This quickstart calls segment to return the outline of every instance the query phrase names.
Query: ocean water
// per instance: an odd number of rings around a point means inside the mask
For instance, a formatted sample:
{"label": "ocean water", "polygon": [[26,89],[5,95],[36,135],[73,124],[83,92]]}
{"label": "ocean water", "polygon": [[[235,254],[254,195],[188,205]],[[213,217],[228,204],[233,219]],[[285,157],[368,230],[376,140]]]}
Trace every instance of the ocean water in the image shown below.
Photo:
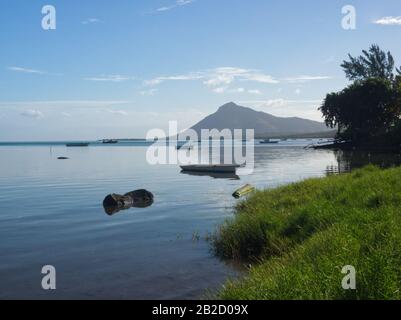
{"label": "ocean water", "polygon": [[[213,256],[207,237],[222,222],[233,215],[232,207],[237,201],[232,196],[233,191],[248,182],[259,188],[269,188],[307,178],[346,171],[353,167],[373,162],[384,166],[401,163],[398,156],[336,153],[328,150],[306,150],[302,147],[312,142],[304,140],[283,142],[278,145],[257,145],[255,149],[255,169],[252,175],[239,178],[183,174],[177,165],[148,165],[145,155],[147,147],[140,143],[127,143],[115,145],[96,145],[85,148],[68,148],[61,144],[9,144],[0,146],[0,299],[182,299],[192,299],[202,297],[208,292],[218,289],[227,278],[238,276],[241,272],[235,265],[221,261]],[[123,194],[136,189],[146,189],[154,193],[154,203],[150,207],[129,209],[110,216],[105,213],[102,203],[105,196],[111,193]],[[44,291],[41,286],[42,277],[41,270],[43,265],[52,265],[56,268],[57,290]],[[60,156],[68,156],[69,160],[56,160]]]}

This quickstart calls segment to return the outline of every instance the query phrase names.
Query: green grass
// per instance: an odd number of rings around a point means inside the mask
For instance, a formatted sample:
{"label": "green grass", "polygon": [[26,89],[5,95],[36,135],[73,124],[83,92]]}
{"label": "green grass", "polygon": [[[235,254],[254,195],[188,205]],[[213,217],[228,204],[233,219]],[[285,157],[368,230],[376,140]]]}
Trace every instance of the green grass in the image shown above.
{"label": "green grass", "polygon": [[[401,299],[401,168],[382,170],[372,165],[349,174],[309,180],[272,190],[258,192],[237,206],[235,217],[222,225],[213,238],[213,247],[217,255],[225,259],[234,259],[250,262],[252,266],[248,275],[241,279],[227,282],[217,295],[222,299]],[[353,265],[356,269],[357,290],[344,290],[341,285],[344,275],[340,272],[345,265]]]}

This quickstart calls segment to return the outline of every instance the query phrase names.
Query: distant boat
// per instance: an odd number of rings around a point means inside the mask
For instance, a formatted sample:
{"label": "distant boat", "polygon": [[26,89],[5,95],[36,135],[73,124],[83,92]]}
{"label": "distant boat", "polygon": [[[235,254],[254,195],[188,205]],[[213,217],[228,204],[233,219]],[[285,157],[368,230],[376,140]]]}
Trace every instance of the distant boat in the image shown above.
{"label": "distant boat", "polygon": [[267,140],[260,141],[260,144],[277,144],[280,142],[277,140],[265,139]]}
{"label": "distant boat", "polygon": [[194,146],[190,145],[191,146],[179,145],[175,148],[178,150],[193,150],[194,148]]}
{"label": "distant boat", "polygon": [[238,165],[229,165],[221,164],[219,165],[193,165],[181,166],[181,169],[185,172],[205,172],[224,173],[236,173],[236,169],[242,167]]}
{"label": "distant boat", "polygon": [[67,143],[66,146],[69,147],[88,147],[89,145],[89,143]]}
{"label": "distant boat", "polygon": [[112,139],[106,139],[102,140],[102,143],[105,144],[117,144],[118,142],[118,140]]}

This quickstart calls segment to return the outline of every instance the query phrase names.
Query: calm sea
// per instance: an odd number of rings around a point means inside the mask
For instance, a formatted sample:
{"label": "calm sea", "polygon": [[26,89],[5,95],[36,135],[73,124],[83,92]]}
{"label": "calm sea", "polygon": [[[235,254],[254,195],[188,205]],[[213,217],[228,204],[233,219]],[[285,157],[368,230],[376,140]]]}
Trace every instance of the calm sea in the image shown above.
{"label": "calm sea", "polygon": [[[330,173],[344,172],[370,162],[385,166],[401,163],[399,156],[340,153],[324,150],[306,150],[302,147],[312,142],[304,140],[282,142],[278,145],[257,145],[255,149],[255,170],[252,175],[240,178],[184,175],[176,165],[149,165],[145,159],[146,147],[140,143],[91,146],[87,148],[68,148],[61,144],[9,144],[0,146],[0,298],[47,299],[189,299],[202,297],[207,291],[219,288],[226,278],[238,275],[238,268],[214,258],[207,237],[221,223],[232,215],[236,200],[232,198],[233,191],[248,182],[259,188],[269,188],[311,177],[320,177]],[[147,208],[133,208],[111,216],[106,214],[101,203],[108,193],[123,193],[144,188],[154,193],[154,204]],[[57,271],[57,290],[45,292],[41,286],[43,265],[53,265]],[[70,160],[56,160],[60,156],[67,156]]]}

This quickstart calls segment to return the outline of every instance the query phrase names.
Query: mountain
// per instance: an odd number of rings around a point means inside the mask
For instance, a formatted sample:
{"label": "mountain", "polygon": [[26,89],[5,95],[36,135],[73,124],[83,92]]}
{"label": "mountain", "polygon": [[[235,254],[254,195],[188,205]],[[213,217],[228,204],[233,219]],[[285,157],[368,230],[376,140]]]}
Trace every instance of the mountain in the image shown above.
{"label": "mountain", "polygon": [[191,128],[197,132],[200,137],[201,129],[216,129],[220,130],[227,129],[233,130],[234,129],[255,129],[255,136],[260,138],[292,136],[303,135],[312,135],[327,134],[333,131],[327,128],[324,123],[295,117],[287,118],[277,117],[267,113],[256,111],[250,108],[240,106],[231,102],[220,107],[216,113],[210,115],[195,125]]}

